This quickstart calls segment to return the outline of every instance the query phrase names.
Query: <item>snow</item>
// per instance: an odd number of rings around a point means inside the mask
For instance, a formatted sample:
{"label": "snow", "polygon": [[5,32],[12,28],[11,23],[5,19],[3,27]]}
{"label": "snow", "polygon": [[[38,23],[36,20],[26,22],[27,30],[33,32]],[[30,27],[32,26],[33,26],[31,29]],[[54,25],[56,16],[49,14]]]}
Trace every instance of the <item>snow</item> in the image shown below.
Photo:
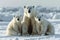
{"label": "snow", "polygon": [[[6,36],[5,33],[7,26],[9,22],[4,22],[6,21],[0,22],[0,40],[21,40],[19,39],[24,40],[59,40],[60,38],[60,24],[58,22],[58,24],[55,22],[48,20],[54,25],[55,29],[55,35],[43,36],[37,35],[33,36],[35,35],[31,36],[33,35],[27,36]],[[57,21],[58,21],[58,20],[57,19]]]}
{"label": "snow", "polygon": [[[52,23],[55,29],[55,35],[44,36],[36,35],[24,36],[7,36],[5,35],[6,29],[10,21],[13,17],[15,14],[19,13],[22,15],[23,15],[23,11],[21,11],[21,13],[19,11],[15,12],[10,12],[12,11],[8,12],[5,12],[1,13],[0,11],[0,40],[60,40],[60,19],[52,20],[54,19],[47,19],[48,21]],[[53,14],[49,14],[52,15],[53,17]]]}

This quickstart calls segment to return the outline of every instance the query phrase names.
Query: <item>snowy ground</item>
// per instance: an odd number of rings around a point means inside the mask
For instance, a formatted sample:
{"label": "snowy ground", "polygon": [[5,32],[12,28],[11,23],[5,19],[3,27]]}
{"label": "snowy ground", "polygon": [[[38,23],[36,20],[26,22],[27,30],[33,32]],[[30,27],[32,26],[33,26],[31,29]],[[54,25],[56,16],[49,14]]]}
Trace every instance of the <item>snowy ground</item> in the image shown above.
{"label": "snowy ground", "polygon": [[9,22],[0,22],[0,40],[21,40],[19,39],[24,40],[59,40],[60,38],[60,23],[59,25],[60,22],[58,23],[48,20],[54,25],[55,29],[55,35],[43,36],[38,35],[32,36],[33,35],[29,36],[6,36],[5,34],[6,28]]}

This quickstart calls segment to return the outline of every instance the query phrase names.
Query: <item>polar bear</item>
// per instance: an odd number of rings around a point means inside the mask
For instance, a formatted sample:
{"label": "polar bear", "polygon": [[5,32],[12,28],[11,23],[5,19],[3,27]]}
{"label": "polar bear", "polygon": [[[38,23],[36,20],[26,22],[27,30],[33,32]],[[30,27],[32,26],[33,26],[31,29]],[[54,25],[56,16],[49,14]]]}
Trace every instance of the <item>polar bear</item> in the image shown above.
{"label": "polar bear", "polygon": [[8,25],[8,26],[6,30],[6,35],[11,36],[16,36],[21,35],[21,22],[20,15],[15,15],[11,21]]}
{"label": "polar bear", "polygon": [[[54,35],[55,30],[54,29],[53,25],[43,17],[38,17],[37,19],[36,17],[37,23],[37,30],[38,34],[43,35]],[[40,24],[40,25],[39,26],[39,24]]]}
{"label": "polar bear", "polygon": [[37,27],[36,29],[37,25],[36,27],[37,21],[38,20],[35,20],[36,17],[38,13],[35,6],[33,6],[33,8],[31,10],[30,16],[31,20],[32,30],[32,35],[36,35],[37,33]]}
{"label": "polar bear", "polygon": [[24,14],[22,22],[21,21],[22,27],[22,35],[27,35],[31,34],[32,30],[31,22],[30,15],[30,8],[31,8],[33,7],[24,6]]}

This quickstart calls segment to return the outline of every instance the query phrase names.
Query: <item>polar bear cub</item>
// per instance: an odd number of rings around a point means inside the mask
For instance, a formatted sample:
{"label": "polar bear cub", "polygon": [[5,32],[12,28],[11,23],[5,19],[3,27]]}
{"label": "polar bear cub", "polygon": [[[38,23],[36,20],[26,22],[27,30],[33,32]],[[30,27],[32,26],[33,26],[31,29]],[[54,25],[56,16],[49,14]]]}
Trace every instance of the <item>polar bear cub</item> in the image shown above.
{"label": "polar bear cub", "polygon": [[6,30],[6,35],[11,36],[16,36],[21,35],[21,22],[20,15],[15,15],[11,21],[8,25],[8,26]]}
{"label": "polar bear cub", "polygon": [[[40,34],[40,35],[53,35],[55,31],[53,25],[43,17],[38,18],[38,24],[37,25],[38,27],[37,27],[37,32],[38,32],[38,34]],[[40,25],[39,24],[40,24]],[[39,26],[38,25],[39,25]],[[38,29],[39,28],[39,29]]]}

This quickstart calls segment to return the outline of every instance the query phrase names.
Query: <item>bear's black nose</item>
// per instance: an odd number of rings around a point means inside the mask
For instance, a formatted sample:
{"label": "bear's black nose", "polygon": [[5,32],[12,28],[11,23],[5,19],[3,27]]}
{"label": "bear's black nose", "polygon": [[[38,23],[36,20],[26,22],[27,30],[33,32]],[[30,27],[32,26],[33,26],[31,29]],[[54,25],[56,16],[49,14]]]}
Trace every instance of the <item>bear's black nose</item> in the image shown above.
{"label": "bear's black nose", "polygon": [[39,18],[38,20],[40,21],[42,19]]}
{"label": "bear's black nose", "polygon": [[19,18],[16,19],[19,21]]}
{"label": "bear's black nose", "polygon": [[28,13],[31,13],[30,9],[29,8]]}

